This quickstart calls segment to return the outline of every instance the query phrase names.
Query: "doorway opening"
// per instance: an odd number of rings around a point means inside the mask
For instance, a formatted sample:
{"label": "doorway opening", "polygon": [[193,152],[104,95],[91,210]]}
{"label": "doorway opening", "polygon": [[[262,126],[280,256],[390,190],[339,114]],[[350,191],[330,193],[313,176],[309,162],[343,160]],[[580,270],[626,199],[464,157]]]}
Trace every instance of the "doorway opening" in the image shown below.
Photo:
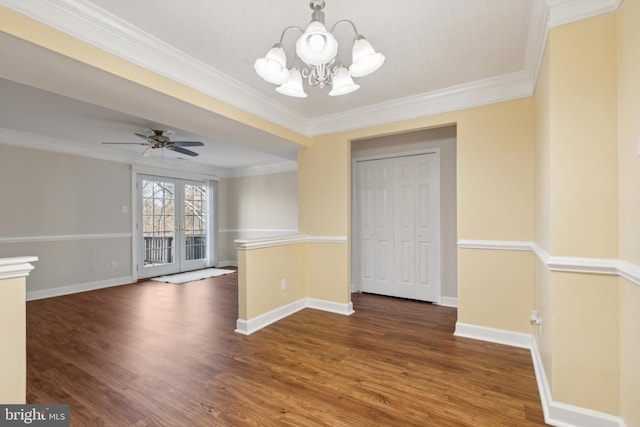
{"label": "doorway opening", "polygon": [[353,292],[365,292],[426,301],[449,306],[457,306],[457,238],[456,153],[456,125],[396,135],[353,141],[351,146],[352,166],[351,282]]}

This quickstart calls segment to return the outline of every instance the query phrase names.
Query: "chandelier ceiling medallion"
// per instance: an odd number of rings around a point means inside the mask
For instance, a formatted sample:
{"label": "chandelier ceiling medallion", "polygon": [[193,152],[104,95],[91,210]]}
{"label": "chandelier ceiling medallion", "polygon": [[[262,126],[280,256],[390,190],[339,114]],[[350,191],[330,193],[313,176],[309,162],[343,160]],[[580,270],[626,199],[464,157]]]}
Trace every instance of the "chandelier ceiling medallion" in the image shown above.
{"label": "chandelier ceiling medallion", "polygon": [[[290,96],[302,98],[307,97],[303,87],[303,78],[307,80],[309,85],[321,88],[332,86],[329,96],[334,96],[347,94],[359,89],[359,85],[355,84],[352,77],[362,77],[370,74],[377,70],[383,63],[385,59],[384,55],[375,51],[371,45],[363,36],[359,34],[354,23],[346,19],[336,22],[328,32],[325,26],[323,10],[325,6],[325,0],[310,0],[310,7],[313,11],[311,21],[305,30],[296,26],[291,26],[284,29],[278,42],[269,50],[265,57],[257,59],[253,65],[258,75],[268,82],[279,85],[276,89],[279,93]],[[352,49],[352,63],[348,69],[338,60],[338,42],[332,33],[337,26],[342,23],[350,24],[356,34]],[[291,30],[296,30],[303,34],[296,41],[296,55],[292,68],[287,70],[287,58],[282,44],[284,35]],[[301,71],[297,65],[301,62]]]}

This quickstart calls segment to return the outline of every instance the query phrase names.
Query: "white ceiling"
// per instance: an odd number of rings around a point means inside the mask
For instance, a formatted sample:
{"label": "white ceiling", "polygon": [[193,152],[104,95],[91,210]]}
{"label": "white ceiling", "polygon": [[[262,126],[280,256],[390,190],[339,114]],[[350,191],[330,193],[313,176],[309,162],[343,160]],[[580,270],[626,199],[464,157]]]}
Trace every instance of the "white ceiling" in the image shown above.
{"label": "white ceiling", "polygon": [[[384,65],[374,74],[356,80],[361,90],[341,97],[328,97],[326,89],[311,88],[307,99],[290,98],[275,92],[274,86],[260,79],[253,70],[253,62],[277,42],[284,27],[293,25],[305,27],[312,15],[308,0],[135,0],[0,0],[0,4],[197,90],[307,136],[378,124],[531,95],[534,87],[537,70],[549,27],[615,9],[621,0],[405,0],[393,3],[381,0],[354,1],[327,0],[325,11],[327,27],[341,19],[350,19],[377,50],[387,56]],[[128,82],[0,32],[0,129],[0,144],[10,140],[28,144],[34,134],[48,136],[52,146],[64,146],[75,152],[103,157],[137,155],[144,146],[102,146],[101,141],[141,142],[132,134],[148,128],[175,129],[174,139],[202,140],[205,144],[189,162],[226,171],[286,163],[295,160],[297,145]],[[336,27],[341,61],[348,65],[353,35],[348,25]],[[288,34],[283,41],[291,63],[296,35]]]}

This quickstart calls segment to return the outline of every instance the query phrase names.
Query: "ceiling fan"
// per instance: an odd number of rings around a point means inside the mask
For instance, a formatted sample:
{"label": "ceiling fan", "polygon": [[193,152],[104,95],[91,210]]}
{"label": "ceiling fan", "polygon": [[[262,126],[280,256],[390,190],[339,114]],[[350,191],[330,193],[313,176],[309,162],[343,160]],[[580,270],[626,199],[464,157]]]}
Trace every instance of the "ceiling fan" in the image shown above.
{"label": "ceiling fan", "polygon": [[191,156],[198,156],[198,153],[182,147],[204,146],[203,142],[193,141],[171,141],[169,136],[173,135],[174,132],[170,130],[163,130],[145,129],[153,134],[149,136],[137,133],[135,135],[145,140],[145,142],[137,143],[113,142],[103,142],[103,144],[136,145],[149,146],[142,154],[142,157],[150,157],[154,149],[161,149],[165,148],[179,153]]}

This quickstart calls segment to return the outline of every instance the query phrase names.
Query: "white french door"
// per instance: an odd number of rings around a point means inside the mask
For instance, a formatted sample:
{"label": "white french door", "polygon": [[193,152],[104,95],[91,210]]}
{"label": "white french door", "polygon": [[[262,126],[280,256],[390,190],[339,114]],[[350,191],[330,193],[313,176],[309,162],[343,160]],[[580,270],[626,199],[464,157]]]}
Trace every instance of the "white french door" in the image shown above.
{"label": "white french door", "polygon": [[138,217],[137,221],[138,263],[138,278],[145,278],[203,268],[207,266],[209,242],[207,183],[203,182],[145,175],[138,175],[137,183]]}
{"label": "white french door", "polygon": [[430,153],[359,161],[355,163],[355,214],[356,278],[359,291],[434,302],[438,302],[440,294],[439,177],[439,158],[437,153]]}

